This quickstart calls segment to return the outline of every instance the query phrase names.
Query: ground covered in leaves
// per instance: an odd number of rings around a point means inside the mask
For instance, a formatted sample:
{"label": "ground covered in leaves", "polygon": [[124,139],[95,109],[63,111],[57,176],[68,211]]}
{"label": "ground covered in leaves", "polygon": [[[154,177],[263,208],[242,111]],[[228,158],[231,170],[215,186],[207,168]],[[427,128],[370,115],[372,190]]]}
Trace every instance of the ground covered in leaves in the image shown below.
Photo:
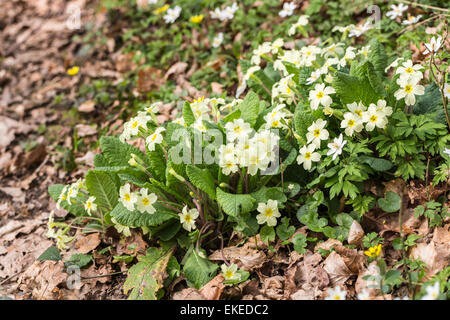
{"label": "ground covered in leaves", "polygon": [[[86,235],[78,232],[60,261],[37,261],[38,257],[55,243],[46,237],[49,212],[55,210],[56,217],[66,217],[67,211],[56,209],[47,192],[48,185],[71,182],[81,177],[92,165],[99,135],[115,133],[123,122],[120,116],[131,112],[123,102],[129,103],[142,92],[160,89],[171,78],[174,83],[174,92],[189,100],[207,94],[206,90],[196,88],[191,82],[191,77],[201,66],[195,61],[191,66],[181,60],[164,69],[149,67],[137,74],[137,87],[130,87],[124,76],[137,67],[129,54],[123,52],[123,44],[115,32],[128,26],[123,22],[112,25],[106,10],[99,10],[92,0],[0,0],[0,162],[0,297],[18,299],[126,299],[123,288],[129,266],[123,257],[133,258],[144,254],[150,245],[143,234],[133,230],[132,237],[122,239],[114,228]],[[368,283],[362,277],[376,273],[375,262],[368,264],[362,246],[363,237],[372,232],[385,239],[382,255],[390,267],[401,259],[401,251],[393,249],[392,242],[400,233],[398,214],[372,210],[364,216],[360,226],[356,221],[351,227],[348,242],[356,246],[353,250],[333,238],[316,245],[308,245],[306,255],[291,251],[280,240],[269,247],[257,237],[246,242],[237,234],[233,235],[223,250],[208,252],[210,261],[221,263],[225,259],[252,273],[249,280],[234,287],[223,285],[224,278],[220,274],[199,290],[187,287],[183,277],[177,278],[167,290],[166,297],[170,299],[310,299],[320,299],[326,297],[326,290],[339,285],[347,288],[347,299],[355,298]],[[432,276],[450,264],[450,220],[445,220],[442,227],[429,228],[427,218],[414,218],[414,208],[440,196],[447,191],[427,186],[419,181],[407,184],[398,179],[382,185],[374,184],[369,191],[381,198],[389,189],[403,196],[403,233],[423,236],[409,253],[427,264],[427,275]],[[71,276],[63,262],[78,254],[90,254],[91,259],[81,271],[81,283],[73,290],[67,287]],[[72,4],[82,8],[81,22],[84,27],[75,31],[65,27]],[[171,104],[162,107],[158,120],[162,122],[175,117],[177,109]],[[214,93],[234,92],[236,87],[213,82],[210,89]],[[116,96],[100,89],[118,85],[126,87],[127,96]],[[302,228],[295,231],[308,237],[322,239],[323,235]],[[66,75],[69,67],[83,64],[83,72],[74,76]],[[219,59],[207,66],[219,72],[223,62]],[[406,286],[396,292],[400,298],[408,294]],[[396,297],[371,292],[380,299],[392,299]],[[86,37],[106,28],[109,32]],[[201,41],[201,34],[188,41]],[[80,91],[87,93],[80,99]]]}

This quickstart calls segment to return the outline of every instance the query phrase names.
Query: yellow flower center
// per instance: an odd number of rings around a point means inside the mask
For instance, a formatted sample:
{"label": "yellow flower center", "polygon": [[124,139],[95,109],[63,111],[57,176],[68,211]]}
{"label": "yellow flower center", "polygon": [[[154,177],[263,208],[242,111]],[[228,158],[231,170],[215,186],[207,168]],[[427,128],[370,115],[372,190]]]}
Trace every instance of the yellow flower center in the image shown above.
{"label": "yellow flower center", "polygon": [[143,197],[142,202],[145,206],[147,206],[151,203],[150,202],[148,198],[144,198]]}
{"label": "yellow flower center", "polygon": [[154,135],[153,133],[151,140],[154,142],[156,140],[157,136],[156,132]]}
{"label": "yellow flower center", "polygon": [[315,129],[313,133],[313,134],[315,137],[319,137],[320,135],[320,129]]}
{"label": "yellow flower center", "polygon": [[410,74],[414,72],[415,71],[411,68],[409,66],[406,70],[405,68],[405,72]]}
{"label": "yellow flower center", "polygon": [[323,98],[324,97],[324,93],[322,92],[318,92],[320,93],[317,93],[316,97],[319,99]]}
{"label": "yellow flower center", "polygon": [[225,272],[225,277],[228,278],[232,278],[233,276],[233,272],[230,270],[229,270]]}
{"label": "yellow flower center", "polygon": [[336,294],[333,296],[333,300],[341,300],[341,299],[340,295]]}
{"label": "yellow flower center", "polygon": [[132,128],[136,128],[138,124],[138,121],[136,121],[132,123]]}
{"label": "yellow flower center", "polygon": [[272,125],[274,127],[278,127],[280,123],[279,122],[278,120],[277,120],[273,122]]}
{"label": "yellow flower center", "polygon": [[188,213],[185,217],[185,221],[188,223],[190,223],[192,219],[190,215]]}
{"label": "yellow flower center", "polygon": [[312,157],[310,152],[306,152],[304,157],[306,157],[304,158],[308,160]]}
{"label": "yellow flower center", "polygon": [[227,168],[231,168],[233,165],[233,163],[229,162],[231,163],[227,163],[226,166]]}
{"label": "yellow flower center", "polygon": [[362,117],[362,110],[356,110],[355,113],[360,117]]}
{"label": "yellow flower center", "polygon": [[242,132],[242,128],[240,126],[236,126],[234,129],[234,132],[237,133],[241,133]]}
{"label": "yellow flower center", "polygon": [[404,90],[406,91],[404,92],[411,93],[412,91],[412,86],[410,85],[406,85]]}
{"label": "yellow flower center", "polygon": [[129,195],[128,193],[124,195],[124,197],[126,201],[130,201],[131,199],[130,193]]}
{"label": "yellow flower center", "polygon": [[372,115],[369,120],[373,123],[376,122],[378,117],[376,115]]}
{"label": "yellow flower center", "polygon": [[265,209],[265,216],[269,217],[272,216],[273,212],[274,211],[270,208],[266,208],[268,209]]}
{"label": "yellow flower center", "polygon": [[87,205],[88,208],[91,208],[92,207],[92,203],[90,202],[88,202]]}
{"label": "yellow flower center", "polygon": [[353,127],[355,125],[355,121],[353,120],[349,120],[348,122],[348,126],[351,127]]}

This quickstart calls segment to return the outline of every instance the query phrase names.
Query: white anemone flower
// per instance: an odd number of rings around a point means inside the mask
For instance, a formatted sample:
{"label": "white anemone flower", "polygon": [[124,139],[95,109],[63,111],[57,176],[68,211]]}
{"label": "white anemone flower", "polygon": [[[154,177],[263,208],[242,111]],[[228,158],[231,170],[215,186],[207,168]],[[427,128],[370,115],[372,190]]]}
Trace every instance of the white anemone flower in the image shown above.
{"label": "white anemone flower", "polygon": [[414,24],[418,22],[422,16],[423,15],[413,16],[410,15],[406,20],[403,20],[402,24],[405,25],[410,25]]}
{"label": "white anemone flower", "polygon": [[404,4],[401,3],[397,5],[397,6],[393,4],[391,7],[392,10],[387,12],[386,15],[387,16],[391,19],[393,20],[397,18],[402,16],[404,11],[408,10],[408,6]]}
{"label": "white anemone flower", "polygon": [[343,153],[342,152],[343,148],[347,142],[347,140],[343,140],[343,136],[341,133],[338,138],[334,138],[333,142],[328,144],[329,150],[327,153],[327,156],[332,155],[333,155],[332,160],[334,161],[336,158],[338,156]]}
{"label": "white anemone flower", "polygon": [[429,43],[425,43],[424,45],[426,49],[423,53],[423,55],[427,55],[431,53],[433,56],[439,50],[442,44],[442,37],[440,36],[436,37],[432,37]]}
{"label": "white anemone flower", "polygon": [[437,300],[439,296],[440,292],[440,285],[439,281],[437,281],[432,285],[428,285],[426,288],[426,295],[421,298],[421,300]]}
{"label": "white anemone flower", "polygon": [[222,43],[224,38],[223,37],[223,33],[221,32],[219,33],[215,36],[213,40],[212,45],[214,48],[218,48]]}
{"label": "white anemone flower", "polygon": [[166,13],[167,14],[163,16],[164,21],[165,19],[166,24],[171,24],[177,20],[180,15],[181,11],[182,11],[181,7],[177,5],[173,9],[171,8],[168,9]]}
{"label": "white anemone flower", "polygon": [[346,300],[346,296],[347,292],[344,290],[343,290],[338,286],[336,286],[336,287],[332,289],[328,289],[327,294],[328,292],[328,296],[324,299],[327,300]]}
{"label": "white anemone flower", "polygon": [[447,83],[445,83],[444,88],[444,96],[448,99],[450,99],[450,85]]}

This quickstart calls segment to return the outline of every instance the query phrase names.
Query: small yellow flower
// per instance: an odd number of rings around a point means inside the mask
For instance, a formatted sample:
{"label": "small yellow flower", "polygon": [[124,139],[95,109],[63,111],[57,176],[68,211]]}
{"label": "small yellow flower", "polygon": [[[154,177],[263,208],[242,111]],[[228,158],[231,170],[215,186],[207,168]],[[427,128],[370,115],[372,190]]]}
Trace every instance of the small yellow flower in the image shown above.
{"label": "small yellow flower", "polygon": [[167,4],[159,8],[154,10],[153,13],[154,14],[159,14],[164,12],[168,10],[170,6]]}
{"label": "small yellow flower", "polygon": [[197,24],[201,22],[203,20],[204,16],[203,14],[199,14],[201,15],[196,15],[191,17],[190,20],[190,22]]}
{"label": "small yellow flower", "polygon": [[77,74],[78,74],[78,73],[80,69],[78,66],[73,66],[72,68],[68,69],[67,74],[71,76],[73,76]]}
{"label": "small yellow flower", "polygon": [[374,246],[369,248],[369,249],[364,252],[368,257],[375,258],[379,256],[381,252],[381,244],[379,244]]}

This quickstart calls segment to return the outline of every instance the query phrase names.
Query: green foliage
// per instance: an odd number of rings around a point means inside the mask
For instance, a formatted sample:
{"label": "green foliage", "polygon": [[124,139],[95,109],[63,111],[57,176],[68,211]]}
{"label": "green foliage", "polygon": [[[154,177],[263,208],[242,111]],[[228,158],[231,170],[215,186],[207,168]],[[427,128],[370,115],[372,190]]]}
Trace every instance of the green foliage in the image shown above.
{"label": "green foliage", "polygon": [[36,259],[39,261],[48,261],[46,260],[55,261],[60,261],[62,258],[59,251],[57,247],[53,246],[52,246],[48,248]]}
{"label": "green foliage", "polygon": [[199,289],[213,278],[215,273],[219,266],[209,261],[206,257],[204,250],[197,251],[193,246],[186,254],[182,262],[183,266],[183,271],[189,284]]}
{"label": "green foliage", "polygon": [[124,293],[127,294],[131,290],[128,299],[139,300],[155,300],[161,297],[163,293],[160,291],[163,286],[163,282],[168,276],[166,270],[170,259],[171,259],[174,249],[171,249],[164,253],[162,249],[154,248],[149,248],[146,255],[139,258],[139,262],[128,270],[128,276],[126,281],[124,284]]}
{"label": "green foliage", "polygon": [[378,204],[384,212],[396,212],[400,210],[401,204],[401,199],[399,195],[391,191],[388,191],[385,196],[385,198],[382,198],[378,199]]}

